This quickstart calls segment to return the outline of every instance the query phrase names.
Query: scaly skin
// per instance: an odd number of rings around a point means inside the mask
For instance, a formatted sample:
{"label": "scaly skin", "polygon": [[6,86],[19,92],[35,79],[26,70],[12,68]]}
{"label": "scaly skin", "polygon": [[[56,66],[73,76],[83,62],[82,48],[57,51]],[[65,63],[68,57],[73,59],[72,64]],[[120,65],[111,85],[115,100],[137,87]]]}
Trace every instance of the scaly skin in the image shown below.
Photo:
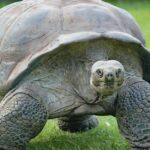
{"label": "scaly skin", "polygon": [[0,111],[1,109],[0,118],[0,149],[7,150],[24,150],[30,139],[36,136],[43,128],[47,120],[47,112],[45,107],[43,103],[40,99],[35,98],[31,92],[21,89],[17,89],[19,90],[14,90],[9,92],[4,98],[0,104]]}
{"label": "scaly skin", "polygon": [[150,84],[140,78],[134,77],[128,77],[126,81],[125,85],[121,88],[118,94],[118,99],[116,103],[116,115],[119,127],[121,132],[129,142],[132,148],[132,150],[149,150],[150,148]]}

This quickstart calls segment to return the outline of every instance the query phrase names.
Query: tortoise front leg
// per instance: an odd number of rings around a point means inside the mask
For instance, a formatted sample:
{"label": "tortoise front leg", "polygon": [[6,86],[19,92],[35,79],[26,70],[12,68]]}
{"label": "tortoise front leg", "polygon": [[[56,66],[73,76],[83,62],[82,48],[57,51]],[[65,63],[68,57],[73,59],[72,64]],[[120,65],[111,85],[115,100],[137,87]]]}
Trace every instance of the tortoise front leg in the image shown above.
{"label": "tortoise front leg", "polygon": [[74,132],[82,132],[87,131],[98,126],[98,121],[96,117],[96,116],[89,115],[87,116],[76,116],[68,117],[64,117],[60,119],[59,120],[58,122],[59,128],[65,131]]}
{"label": "tortoise front leg", "polygon": [[134,77],[136,78],[131,78],[127,79],[125,86],[123,86],[118,95],[117,105],[116,108],[116,115],[119,127],[122,133],[126,138],[129,142],[132,150],[150,150],[150,84],[147,82],[141,79]]}
{"label": "tortoise front leg", "polygon": [[37,99],[29,93],[23,92],[25,91],[21,91],[17,91],[8,93],[4,98],[0,104],[0,149],[7,150],[24,150],[29,141],[39,133],[43,128],[47,120],[47,113],[46,109],[44,105],[40,99]]}

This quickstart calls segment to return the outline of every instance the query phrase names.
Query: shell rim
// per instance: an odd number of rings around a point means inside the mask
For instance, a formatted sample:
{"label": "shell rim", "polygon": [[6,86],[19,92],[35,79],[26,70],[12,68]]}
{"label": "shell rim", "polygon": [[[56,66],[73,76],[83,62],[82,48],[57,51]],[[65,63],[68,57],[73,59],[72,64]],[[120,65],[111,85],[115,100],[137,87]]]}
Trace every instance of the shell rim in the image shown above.
{"label": "shell rim", "polygon": [[[51,43],[45,48],[41,51],[32,56],[29,56],[22,61],[18,63],[18,64],[14,69],[10,75],[5,85],[4,86],[5,90],[7,91],[11,89],[19,82],[21,77],[27,73],[35,65],[37,61],[39,61],[44,57],[48,55],[52,54],[59,51],[59,49],[67,45],[74,43],[89,41],[94,40],[102,39],[115,40],[115,41],[124,43],[128,44],[132,44],[137,46],[138,53],[140,53],[142,61],[142,62],[146,62],[144,61],[149,60],[145,63],[143,64],[144,68],[144,70],[147,69],[147,66],[150,66],[150,57],[150,53],[145,47],[142,43],[141,41],[134,37],[129,34],[121,32],[116,31],[113,31],[109,32],[103,32],[99,33],[95,32],[83,32],[68,34],[63,34],[59,36]],[[150,76],[149,78],[150,72],[150,71],[143,77],[146,81],[150,82]],[[18,70],[18,66],[22,66],[19,68]],[[16,71],[17,69],[18,71],[18,72]],[[148,63],[147,65],[145,64]]]}

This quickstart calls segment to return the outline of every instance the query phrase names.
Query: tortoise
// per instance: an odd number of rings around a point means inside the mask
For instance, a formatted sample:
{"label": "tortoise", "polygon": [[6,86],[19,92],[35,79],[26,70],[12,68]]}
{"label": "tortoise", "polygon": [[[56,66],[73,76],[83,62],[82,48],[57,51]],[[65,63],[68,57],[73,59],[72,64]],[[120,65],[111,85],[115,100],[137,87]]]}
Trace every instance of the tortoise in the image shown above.
{"label": "tortoise", "polygon": [[99,0],[25,0],[6,6],[0,10],[0,63],[0,96],[1,100],[0,105],[0,149],[7,150],[24,150],[31,139],[40,133],[48,119],[59,118],[58,125],[63,131],[80,132],[94,128],[99,124],[95,115],[112,115],[116,117],[120,131],[129,142],[131,146],[131,149],[142,150],[150,149],[150,74],[150,53],[145,46],[145,40],[139,26],[130,14],[126,11]]}

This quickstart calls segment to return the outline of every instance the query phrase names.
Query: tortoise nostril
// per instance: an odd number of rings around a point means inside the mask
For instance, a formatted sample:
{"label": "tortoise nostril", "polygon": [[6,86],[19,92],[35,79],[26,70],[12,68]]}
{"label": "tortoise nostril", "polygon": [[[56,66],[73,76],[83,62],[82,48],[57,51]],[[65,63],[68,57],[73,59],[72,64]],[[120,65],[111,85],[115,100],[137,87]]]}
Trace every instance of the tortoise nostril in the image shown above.
{"label": "tortoise nostril", "polygon": [[105,76],[107,81],[111,81],[114,80],[114,77],[113,73],[107,73],[106,76]]}

